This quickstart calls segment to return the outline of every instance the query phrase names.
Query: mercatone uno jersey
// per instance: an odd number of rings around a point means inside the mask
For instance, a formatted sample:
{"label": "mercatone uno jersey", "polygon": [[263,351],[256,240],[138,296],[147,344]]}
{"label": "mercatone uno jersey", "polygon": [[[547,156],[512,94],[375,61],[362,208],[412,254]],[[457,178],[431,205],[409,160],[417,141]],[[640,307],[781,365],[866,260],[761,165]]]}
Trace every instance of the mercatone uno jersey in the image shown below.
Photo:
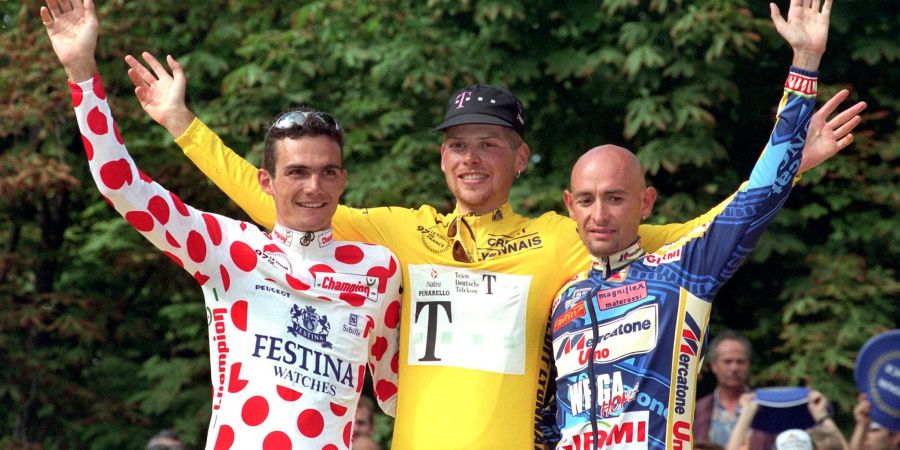
{"label": "mercatone uno jersey", "polygon": [[690,449],[697,373],[714,294],[735,272],[753,248],[771,219],[784,203],[800,163],[807,128],[815,102],[815,75],[792,67],[773,132],[749,179],[723,209],[681,240],[651,253],[646,252],[637,243],[617,254],[595,260],[590,271],[582,273],[562,290],[553,305],[550,327],[556,372],[556,421],[562,436],[557,449],[572,450],[603,449]]}
{"label": "mercatone uno jersey", "polygon": [[212,413],[206,449],[347,449],[350,443],[356,407],[368,365],[373,376],[377,400],[386,413],[394,415],[397,389],[400,270],[397,258],[387,249],[377,245],[336,241],[331,231],[301,232],[277,225],[270,235],[247,223],[195,210],[138,170],[126,149],[111,115],[99,74],[89,81],[69,84],[92,175],[102,193],[133,227],[193,276],[203,288],[208,320],[212,390]]}

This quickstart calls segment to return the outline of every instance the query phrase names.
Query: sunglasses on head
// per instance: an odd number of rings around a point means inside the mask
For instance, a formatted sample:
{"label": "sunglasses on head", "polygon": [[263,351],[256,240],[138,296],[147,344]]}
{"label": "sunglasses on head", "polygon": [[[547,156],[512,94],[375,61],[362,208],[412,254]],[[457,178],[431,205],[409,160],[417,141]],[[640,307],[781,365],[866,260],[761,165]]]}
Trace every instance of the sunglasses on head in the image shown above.
{"label": "sunglasses on head", "polygon": [[301,111],[290,111],[283,114],[276,119],[269,129],[285,130],[297,127],[302,128],[307,125],[308,121],[314,118],[323,124],[339,132],[343,132],[339,122],[330,115],[324,112],[316,111],[307,112]]}

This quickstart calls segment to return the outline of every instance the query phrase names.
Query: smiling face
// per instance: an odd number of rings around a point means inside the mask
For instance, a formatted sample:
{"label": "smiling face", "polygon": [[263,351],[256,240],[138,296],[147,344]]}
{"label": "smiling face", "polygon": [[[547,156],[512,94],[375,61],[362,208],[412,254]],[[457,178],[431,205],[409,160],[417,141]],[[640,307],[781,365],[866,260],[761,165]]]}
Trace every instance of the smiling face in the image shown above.
{"label": "smiling face", "polygon": [[564,200],[570,215],[576,222],[581,239],[593,257],[605,257],[625,249],[636,241],[641,218],[649,215],[656,197],[655,189],[646,187],[640,165],[632,153],[621,147],[606,145],[589,150],[576,162],[571,174],[571,191],[564,191]]}
{"label": "smiling face", "polygon": [[467,124],[453,127],[446,130],[441,148],[441,168],[444,173],[448,187],[457,199],[457,207],[461,213],[470,213],[483,214],[499,207],[508,201],[510,189],[517,173],[525,169],[529,154],[528,147],[514,130],[503,126],[483,124]]}
{"label": "smiling face", "polygon": [[259,182],[264,192],[273,196],[276,212],[276,218],[279,224],[298,231],[318,231],[331,227],[331,221],[346,183],[346,172],[341,167],[341,149],[334,140],[326,136],[304,136],[297,138],[287,138],[277,141],[277,145],[274,174],[262,168],[258,173]]}

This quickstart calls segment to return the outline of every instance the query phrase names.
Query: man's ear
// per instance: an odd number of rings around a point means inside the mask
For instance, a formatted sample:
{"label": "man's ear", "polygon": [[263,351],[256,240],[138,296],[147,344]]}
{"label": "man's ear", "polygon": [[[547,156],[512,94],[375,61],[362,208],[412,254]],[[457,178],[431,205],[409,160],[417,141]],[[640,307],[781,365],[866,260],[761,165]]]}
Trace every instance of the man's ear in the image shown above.
{"label": "man's ear", "polygon": [[641,217],[645,218],[649,217],[657,197],[657,191],[652,187],[648,187],[642,192],[641,205]]}
{"label": "man's ear", "polygon": [[516,150],[517,154],[516,167],[517,172],[523,172],[527,167],[530,155],[530,148],[527,144],[523,142]]}
{"label": "man's ear", "polygon": [[564,190],[563,200],[566,207],[568,211],[570,218],[575,219],[574,212],[573,214],[574,199],[572,194],[569,190]]}
{"label": "man's ear", "polygon": [[274,179],[267,170],[260,168],[257,173],[258,181],[262,189],[266,194],[270,195],[274,195]]}

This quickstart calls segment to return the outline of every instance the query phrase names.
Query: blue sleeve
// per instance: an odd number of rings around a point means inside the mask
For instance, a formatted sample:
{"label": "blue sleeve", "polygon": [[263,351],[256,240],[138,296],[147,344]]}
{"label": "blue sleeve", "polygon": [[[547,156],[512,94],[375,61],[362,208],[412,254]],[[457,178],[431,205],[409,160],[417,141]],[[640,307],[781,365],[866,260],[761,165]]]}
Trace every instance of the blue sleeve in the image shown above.
{"label": "blue sleeve", "polygon": [[[767,225],[785,202],[792,186],[792,181],[799,169],[808,126],[815,104],[816,74],[792,66],[778,110],[776,122],[766,146],[751,173],[749,179],[720,213],[712,218],[711,222],[681,245],[681,262],[664,269],[670,272],[669,276],[679,279],[681,285],[702,299],[711,300],[720,287],[733,275],[758,242]],[[669,248],[668,253],[678,250]]]}

